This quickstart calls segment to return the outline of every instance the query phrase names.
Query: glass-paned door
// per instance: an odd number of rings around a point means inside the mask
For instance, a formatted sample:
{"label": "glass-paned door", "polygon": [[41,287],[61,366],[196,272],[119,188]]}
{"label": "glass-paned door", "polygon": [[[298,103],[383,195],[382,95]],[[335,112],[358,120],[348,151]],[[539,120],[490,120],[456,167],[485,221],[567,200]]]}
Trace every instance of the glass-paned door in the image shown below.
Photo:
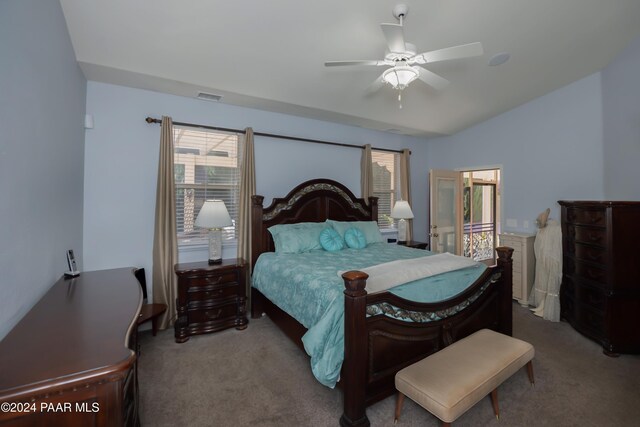
{"label": "glass-paned door", "polygon": [[447,252],[454,254],[460,255],[461,245],[460,245],[462,209],[461,208],[461,173],[456,171],[436,170],[431,170],[430,173],[430,247],[432,251],[440,253]]}
{"label": "glass-paned door", "polygon": [[497,231],[497,213],[499,170],[483,170],[463,172],[463,212],[462,255],[492,265],[495,261],[495,251]]}

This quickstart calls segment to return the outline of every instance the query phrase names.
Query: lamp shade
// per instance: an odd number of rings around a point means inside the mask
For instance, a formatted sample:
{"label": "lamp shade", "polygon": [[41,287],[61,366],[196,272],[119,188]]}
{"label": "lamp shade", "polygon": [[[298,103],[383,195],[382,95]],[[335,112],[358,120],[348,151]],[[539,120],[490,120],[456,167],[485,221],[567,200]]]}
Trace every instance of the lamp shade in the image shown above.
{"label": "lamp shade", "polygon": [[195,226],[205,228],[222,228],[232,225],[232,221],[223,200],[206,200],[201,209],[195,221]]}
{"label": "lamp shade", "polygon": [[395,89],[403,90],[406,87],[414,80],[418,77],[418,71],[414,68],[410,66],[406,65],[398,65],[388,69],[383,73],[382,77],[385,82],[389,84]]}
{"label": "lamp shade", "polygon": [[410,219],[414,218],[414,216],[408,202],[403,200],[401,200],[396,202],[391,213],[391,217],[397,219]]}

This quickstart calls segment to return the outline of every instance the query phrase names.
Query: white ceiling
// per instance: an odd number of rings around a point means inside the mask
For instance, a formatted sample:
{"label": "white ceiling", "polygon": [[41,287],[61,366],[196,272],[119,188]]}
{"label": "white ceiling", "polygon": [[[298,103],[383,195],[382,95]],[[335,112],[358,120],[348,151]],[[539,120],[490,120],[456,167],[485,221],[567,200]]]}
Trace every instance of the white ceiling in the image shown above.
{"label": "white ceiling", "polygon": [[[61,0],[77,60],[88,79],[193,97],[200,91],[224,95],[220,102],[408,134],[429,136],[456,132],[604,68],[640,31],[640,0],[406,0],[410,10],[405,20],[405,38],[422,52],[480,40],[486,53],[480,57],[437,63],[424,66],[451,81],[448,87],[438,92],[416,80],[403,92],[402,109],[398,109],[397,92],[388,86],[369,96],[366,88],[382,73],[383,67],[323,67],[326,60],[383,59],[386,45],[379,23],[397,23],[391,12],[397,0],[325,0],[312,2],[287,0],[180,0]],[[501,66],[491,67],[486,64],[492,55],[507,50],[512,58]]]}

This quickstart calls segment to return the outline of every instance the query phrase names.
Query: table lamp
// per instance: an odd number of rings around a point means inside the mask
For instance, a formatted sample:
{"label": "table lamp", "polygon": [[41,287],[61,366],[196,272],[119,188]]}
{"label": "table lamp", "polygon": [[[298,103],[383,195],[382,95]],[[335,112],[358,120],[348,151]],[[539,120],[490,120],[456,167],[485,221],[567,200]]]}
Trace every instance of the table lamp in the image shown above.
{"label": "table lamp", "polygon": [[232,226],[232,221],[223,200],[206,200],[196,218],[195,226],[209,229],[209,257],[208,264],[217,264],[222,262],[222,227]]}
{"label": "table lamp", "polygon": [[398,224],[398,242],[402,243],[406,242],[406,234],[407,226],[406,219],[410,219],[414,218],[414,216],[409,205],[407,201],[401,200],[396,202],[391,213],[391,217],[395,219],[399,219]]}

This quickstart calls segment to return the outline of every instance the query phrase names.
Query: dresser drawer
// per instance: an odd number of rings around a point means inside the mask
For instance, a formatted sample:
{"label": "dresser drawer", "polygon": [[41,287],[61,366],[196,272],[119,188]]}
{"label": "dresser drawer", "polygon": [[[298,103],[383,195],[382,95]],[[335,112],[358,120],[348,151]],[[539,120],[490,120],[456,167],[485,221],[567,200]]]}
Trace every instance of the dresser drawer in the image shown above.
{"label": "dresser drawer", "polygon": [[603,208],[582,209],[570,208],[567,211],[567,222],[577,224],[589,225],[594,226],[599,226],[603,227],[606,226],[606,210]]}
{"label": "dresser drawer", "polygon": [[190,287],[187,291],[188,304],[190,305],[210,302],[235,295],[239,295],[242,291],[238,282],[232,281],[232,282],[215,285],[202,286],[198,287]]}
{"label": "dresser drawer", "polygon": [[575,287],[575,297],[578,302],[585,304],[603,313],[607,304],[607,296],[605,291],[578,283],[578,286]]}
{"label": "dresser drawer", "polygon": [[220,306],[196,309],[189,309],[187,312],[187,316],[189,324],[196,324],[214,322],[236,317],[238,310],[238,305],[236,301],[232,301],[227,304]]}
{"label": "dresser drawer", "polygon": [[602,311],[595,310],[590,307],[583,305],[585,304],[576,303],[576,307],[580,308],[574,311],[575,319],[578,324],[584,328],[598,335],[603,334],[605,329],[604,316]]}
{"label": "dresser drawer", "polygon": [[606,230],[601,229],[584,227],[577,226],[575,227],[568,227],[568,233],[571,238],[577,243],[583,243],[605,247],[607,242],[607,237]]}
{"label": "dresser drawer", "polygon": [[603,269],[607,261],[607,253],[604,248],[584,245],[584,244],[577,243],[573,246],[571,251],[575,256],[577,260],[583,260],[603,265]]}
{"label": "dresser drawer", "polygon": [[188,284],[189,290],[199,287],[213,288],[224,285],[224,284],[234,282],[238,283],[239,279],[238,272],[234,271],[222,273],[213,272],[206,275],[189,277],[190,276],[185,276],[184,279]]}
{"label": "dresser drawer", "polygon": [[589,265],[582,262],[575,262],[575,276],[589,280],[589,281],[598,283],[606,286],[607,280],[607,274],[605,269]]}
{"label": "dresser drawer", "polygon": [[563,269],[564,273],[575,277],[576,278],[584,279],[592,283],[596,283],[606,287],[607,283],[607,271],[603,268],[594,266],[583,262],[577,261],[570,257],[564,257],[563,261],[564,265]]}

